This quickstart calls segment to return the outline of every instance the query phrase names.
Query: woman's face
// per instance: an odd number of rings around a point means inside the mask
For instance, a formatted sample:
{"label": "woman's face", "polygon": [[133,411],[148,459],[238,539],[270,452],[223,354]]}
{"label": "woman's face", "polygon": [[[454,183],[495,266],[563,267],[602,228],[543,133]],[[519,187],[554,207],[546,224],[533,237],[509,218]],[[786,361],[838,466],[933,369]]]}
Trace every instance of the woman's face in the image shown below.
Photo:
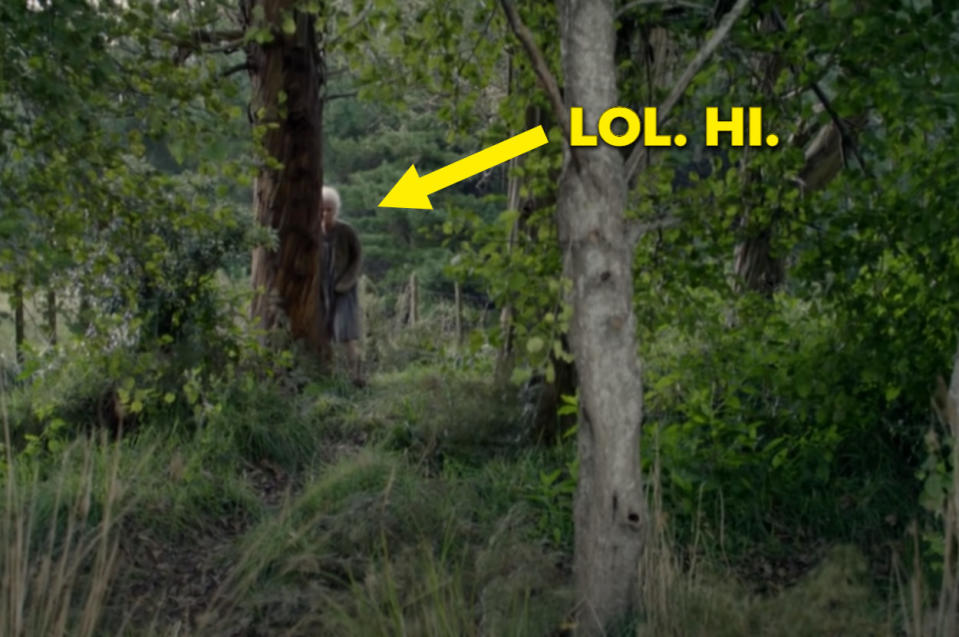
{"label": "woman's face", "polygon": [[322,223],[326,226],[332,226],[335,216],[335,209],[333,203],[324,200],[321,211],[322,213]]}

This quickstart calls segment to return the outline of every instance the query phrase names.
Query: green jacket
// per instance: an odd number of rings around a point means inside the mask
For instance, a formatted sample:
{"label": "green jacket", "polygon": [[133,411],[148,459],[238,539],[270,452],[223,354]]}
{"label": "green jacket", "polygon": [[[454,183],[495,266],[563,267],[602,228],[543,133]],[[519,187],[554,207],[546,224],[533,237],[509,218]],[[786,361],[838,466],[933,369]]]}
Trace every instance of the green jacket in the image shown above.
{"label": "green jacket", "polygon": [[357,235],[351,226],[343,222],[336,222],[333,227],[327,234],[322,236],[321,249],[321,263],[329,268],[324,279],[325,285],[332,287],[335,292],[341,294],[350,291],[357,283],[362,265],[362,251]]}

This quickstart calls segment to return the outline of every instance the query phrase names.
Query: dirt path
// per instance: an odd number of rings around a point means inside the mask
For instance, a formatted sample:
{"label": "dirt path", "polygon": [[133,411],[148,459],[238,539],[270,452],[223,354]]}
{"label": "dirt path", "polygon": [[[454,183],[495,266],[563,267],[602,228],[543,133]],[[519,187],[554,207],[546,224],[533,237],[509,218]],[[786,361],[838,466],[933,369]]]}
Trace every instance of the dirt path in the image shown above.
{"label": "dirt path", "polygon": [[[117,576],[111,597],[111,615],[118,617],[127,616],[128,625],[138,627],[130,634],[139,634],[141,629],[152,625],[160,634],[191,634],[198,616],[207,610],[212,599],[229,574],[237,551],[237,542],[256,522],[247,515],[202,522],[202,527],[185,530],[180,537],[161,537],[147,529],[135,527],[131,521],[126,522],[121,534]],[[244,467],[243,476],[260,498],[268,515],[280,507],[288,491],[297,487],[295,480],[283,470],[268,463]]]}

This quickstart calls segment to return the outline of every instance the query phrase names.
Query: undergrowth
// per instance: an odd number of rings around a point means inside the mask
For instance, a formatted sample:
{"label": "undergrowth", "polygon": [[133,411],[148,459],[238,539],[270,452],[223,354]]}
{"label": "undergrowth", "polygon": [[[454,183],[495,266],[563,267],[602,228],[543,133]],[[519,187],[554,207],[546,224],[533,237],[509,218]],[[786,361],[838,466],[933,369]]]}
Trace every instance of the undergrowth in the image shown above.
{"label": "undergrowth", "polygon": [[[356,390],[340,379],[314,377],[302,369],[254,382],[242,373],[203,388],[207,408],[199,424],[183,409],[144,411],[135,428],[118,438],[107,429],[78,434],[74,441],[25,453],[9,438],[5,445],[2,569],[8,585],[2,600],[3,634],[142,634],[562,635],[575,604],[572,591],[573,497],[576,470],[572,440],[551,448],[532,445],[522,428],[516,389],[496,385],[482,367],[466,368],[445,354],[396,370],[371,375],[369,388]],[[745,635],[892,634],[904,628],[911,636],[930,634],[925,620],[930,578],[903,575],[903,603],[878,586],[870,563],[854,545],[825,546],[794,579],[764,592],[725,554],[723,534],[737,529],[702,506],[694,516],[676,515],[657,465],[651,466],[651,533],[638,576],[642,612],[627,631],[638,635]]]}

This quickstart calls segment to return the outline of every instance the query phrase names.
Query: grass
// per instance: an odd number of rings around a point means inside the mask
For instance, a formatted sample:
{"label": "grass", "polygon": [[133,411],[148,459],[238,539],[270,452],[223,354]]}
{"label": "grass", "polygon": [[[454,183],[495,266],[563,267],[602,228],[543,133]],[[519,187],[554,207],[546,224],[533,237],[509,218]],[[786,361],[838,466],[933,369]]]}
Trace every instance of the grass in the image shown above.
{"label": "grass", "polygon": [[[15,353],[15,342],[14,309],[11,302],[11,295],[6,293],[0,293],[0,360],[6,360],[11,364],[16,360]],[[24,303],[25,331],[25,340],[29,343],[36,344],[40,347],[46,347],[46,334],[43,325],[44,300],[39,294],[34,297],[27,294]]]}
{"label": "grass", "polygon": [[652,541],[646,552],[641,569],[642,606],[645,613],[638,627],[638,635],[737,637],[747,635],[761,635],[771,637],[817,637],[821,635],[891,635],[895,633],[885,600],[876,597],[872,587],[866,561],[857,548],[846,545],[835,546],[817,566],[796,584],[774,595],[758,595],[715,563],[709,561],[686,564],[669,542],[661,538]]}
{"label": "grass", "polygon": [[[79,440],[62,451],[59,465],[41,477],[38,466],[20,462],[12,451],[11,430],[6,408],[6,391],[0,391],[5,454],[2,511],[0,519],[0,572],[4,584],[0,592],[0,634],[16,637],[34,635],[97,635],[104,618],[106,600],[117,576],[119,528],[136,501],[120,477],[120,450],[104,438]],[[141,467],[132,467],[126,477],[133,477]]]}
{"label": "grass", "polygon": [[[63,449],[28,457],[15,455],[7,416],[0,563],[5,583],[0,601],[0,635],[336,634],[343,635],[559,635],[574,605],[571,571],[572,530],[567,468],[572,449],[531,447],[521,428],[513,392],[496,386],[481,367],[463,368],[440,354],[372,375],[369,389],[357,390],[337,379],[296,378],[292,381],[226,384],[205,398],[215,404],[199,428],[169,415],[154,415],[118,443],[85,433]],[[932,595],[922,569],[903,578],[901,601],[888,601],[875,586],[866,561],[853,546],[836,546],[796,584],[771,594],[760,594],[729,567],[716,540],[697,529],[679,534],[671,525],[653,473],[653,530],[639,575],[642,611],[630,635],[885,635],[900,631],[914,637],[948,634],[949,598]],[[956,537],[954,508],[944,532],[947,544]],[[691,544],[677,544],[675,537],[692,537]]]}
{"label": "grass", "polygon": [[945,441],[945,454],[952,468],[948,488],[940,490],[941,495],[934,507],[936,526],[922,538],[922,543],[932,546],[932,558],[924,560],[919,528],[914,524],[910,530],[912,541],[912,567],[909,572],[899,564],[896,572],[902,624],[910,637],[943,637],[956,634],[959,624],[959,470],[959,406],[959,359],[957,357],[949,387],[940,377],[933,403],[940,425],[939,431],[931,431],[927,443],[938,451],[940,447],[939,438]]}
{"label": "grass", "polygon": [[569,601],[568,584],[553,552],[528,539],[536,527],[524,507],[516,505],[494,522],[478,519],[470,513],[483,502],[460,484],[422,476],[394,453],[363,450],[323,470],[275,516],[264,520],[245,535],[235,570],[213,604],[207,629],[214,633],[246,616],[256,631],[270,634],[290,630],[293,634],[434,635],[508,634],[499,628],[509,626],[525,634],[541,634],[560,619]]}

